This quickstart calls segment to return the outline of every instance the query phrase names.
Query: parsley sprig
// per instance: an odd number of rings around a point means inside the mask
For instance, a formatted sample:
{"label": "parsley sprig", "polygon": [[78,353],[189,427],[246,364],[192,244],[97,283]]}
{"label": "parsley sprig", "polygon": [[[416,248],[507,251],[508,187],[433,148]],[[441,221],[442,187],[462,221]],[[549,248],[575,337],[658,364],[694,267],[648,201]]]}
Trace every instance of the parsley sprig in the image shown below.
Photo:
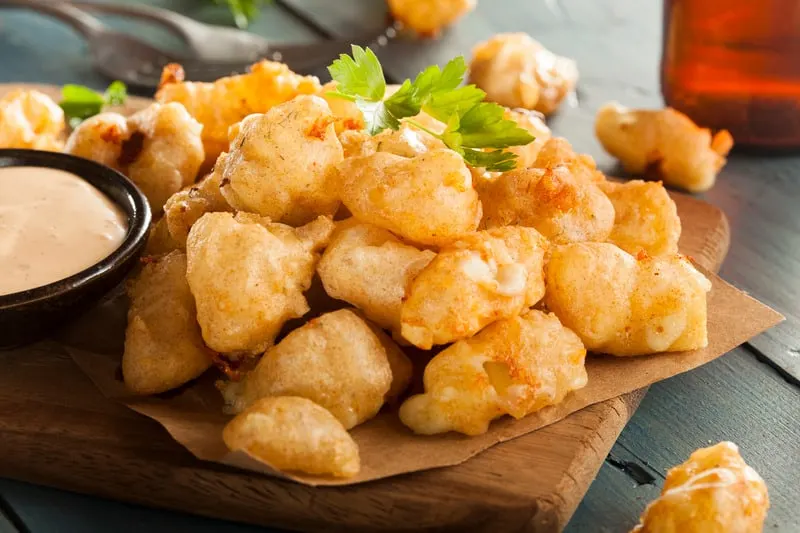
{"label": "parsley sprig", "polygon": [[62,98],[59,105],[63,110],[70,126],[74,128],[84,120],[101,112],[106,105],[121,105],[127,98],[127,87],[122,81],[113,81],[103,93],[99,93],[85,86],[69,84],[62,86]]}
{"label": "parsley sprig", "polygon": [[[381,64],[374,52],[354,45],[351,56],[343,54],[328,69],[338,88],[331,94],[353,101],[363,113],[368,132],[374,135],[386,129],[398,130],[402,122],[406,122],[442,140],[446,146],[462,155],[468,164],[491,171],[508,171],[515,167],[516,155],[503,149],[513,146],[524,145],[533,141],[534,137],[511,120],[504,118],[504,108],[495,103],[485,102],[486,93],[473,85],[461,86],[468,67],[462,56],[452,59],[443,69],[435,65],[428,67],[413,80],[406,79],[397,92],[385,99],[386,83]],[[447,125],[441,134],[430,130],[411,119],[423,111]]]}

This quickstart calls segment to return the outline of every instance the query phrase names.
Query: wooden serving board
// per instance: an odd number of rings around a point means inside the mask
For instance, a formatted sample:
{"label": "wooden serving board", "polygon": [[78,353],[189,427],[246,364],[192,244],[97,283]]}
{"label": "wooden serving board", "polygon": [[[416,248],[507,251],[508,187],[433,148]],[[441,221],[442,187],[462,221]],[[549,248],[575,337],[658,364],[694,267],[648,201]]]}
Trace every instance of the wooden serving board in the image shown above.
{"label": "wooden serving board", "polygon": [[[131,502],[232,520],[296,530],[319,531],[424,531],[551,532],[563,529],[618,436],[645,394],[645,389],[594,405],[540,430],[494,447],[457,466],[425,471],[347,487],[315,488],[200,461],[173,440],[159,424],[103,397],[57,344],[48,341],[0,354],[0,476]],[[729,226],[723,213],[713,206],[682,194],[673,194],[683,225],[681,250],[707,269],[718,271],[729,247]],[[0,85],[0,97],[10,87]]]}

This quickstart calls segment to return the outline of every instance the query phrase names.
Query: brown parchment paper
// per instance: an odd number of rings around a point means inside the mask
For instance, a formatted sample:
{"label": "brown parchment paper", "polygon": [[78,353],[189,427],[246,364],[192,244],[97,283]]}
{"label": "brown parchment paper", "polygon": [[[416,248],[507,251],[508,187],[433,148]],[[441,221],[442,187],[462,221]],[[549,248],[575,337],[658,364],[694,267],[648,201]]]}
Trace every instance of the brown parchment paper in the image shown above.
{"label": "brown parchment paper", "polygon": [[275,476],[286,477],[307,485],[348,485],[426,469],[455,465],[496,444],[520,436],[557,421],[582,408],[639,389],[655,382],[695,368],[720,356],[781,321],[781,315],[728,284],[714,274],[704,271],[713,284],[708,297],[709,346],[702,350],[627,358],[593,355],[587,356],[588,386],[571,394],[559,405],[547,408],[518,421],[507,417],[494,421],[486,434],[474,437],[451,434],[432,436],[416,436],[401,424],[394,409],[387,409],[368,422],[351,430],[360,450],[362,468],[358,476],[346,480],[282,473],[242,452],[232,453],[227,450],[221,438],[222,429],[230,417],[223,414],[221,396],[213,385],[218,376],[211,372],[182,388],[156,397],[136,397],[127,392],[121,380],[120,361],[123,345],[127,303],[122,295],[117,295],[95,309],[63,334],[59,340],[78,365],[107,397],[122,402],[132,409],[157,421],[179,442],[198,458]]}

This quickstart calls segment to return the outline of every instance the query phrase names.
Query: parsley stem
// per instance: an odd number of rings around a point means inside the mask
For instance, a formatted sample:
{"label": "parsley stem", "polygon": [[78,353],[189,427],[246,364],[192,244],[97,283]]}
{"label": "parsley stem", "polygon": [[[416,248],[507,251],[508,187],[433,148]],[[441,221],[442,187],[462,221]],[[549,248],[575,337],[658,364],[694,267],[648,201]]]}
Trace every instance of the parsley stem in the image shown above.
{"label": "parsley stem", "polygon": [[438,139],[443,140],[443,136],[427,128],[411,118],[402,119],[404,123],[405,122],[433,136]]}

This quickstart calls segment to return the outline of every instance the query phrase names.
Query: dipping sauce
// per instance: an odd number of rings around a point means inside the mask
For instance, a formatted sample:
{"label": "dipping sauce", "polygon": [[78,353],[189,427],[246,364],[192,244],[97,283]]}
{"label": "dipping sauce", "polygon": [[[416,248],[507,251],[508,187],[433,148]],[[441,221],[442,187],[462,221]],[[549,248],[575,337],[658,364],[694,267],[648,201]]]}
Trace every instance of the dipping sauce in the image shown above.
{"label": "dipping sauce", "polygon": [[38,287],[66,278],[95,264],[115,251],[124,240],[127,230],[127,217],[121,209],[102,193],[80,177],[65,171],[42,167],[0,167],[0,296]]}

